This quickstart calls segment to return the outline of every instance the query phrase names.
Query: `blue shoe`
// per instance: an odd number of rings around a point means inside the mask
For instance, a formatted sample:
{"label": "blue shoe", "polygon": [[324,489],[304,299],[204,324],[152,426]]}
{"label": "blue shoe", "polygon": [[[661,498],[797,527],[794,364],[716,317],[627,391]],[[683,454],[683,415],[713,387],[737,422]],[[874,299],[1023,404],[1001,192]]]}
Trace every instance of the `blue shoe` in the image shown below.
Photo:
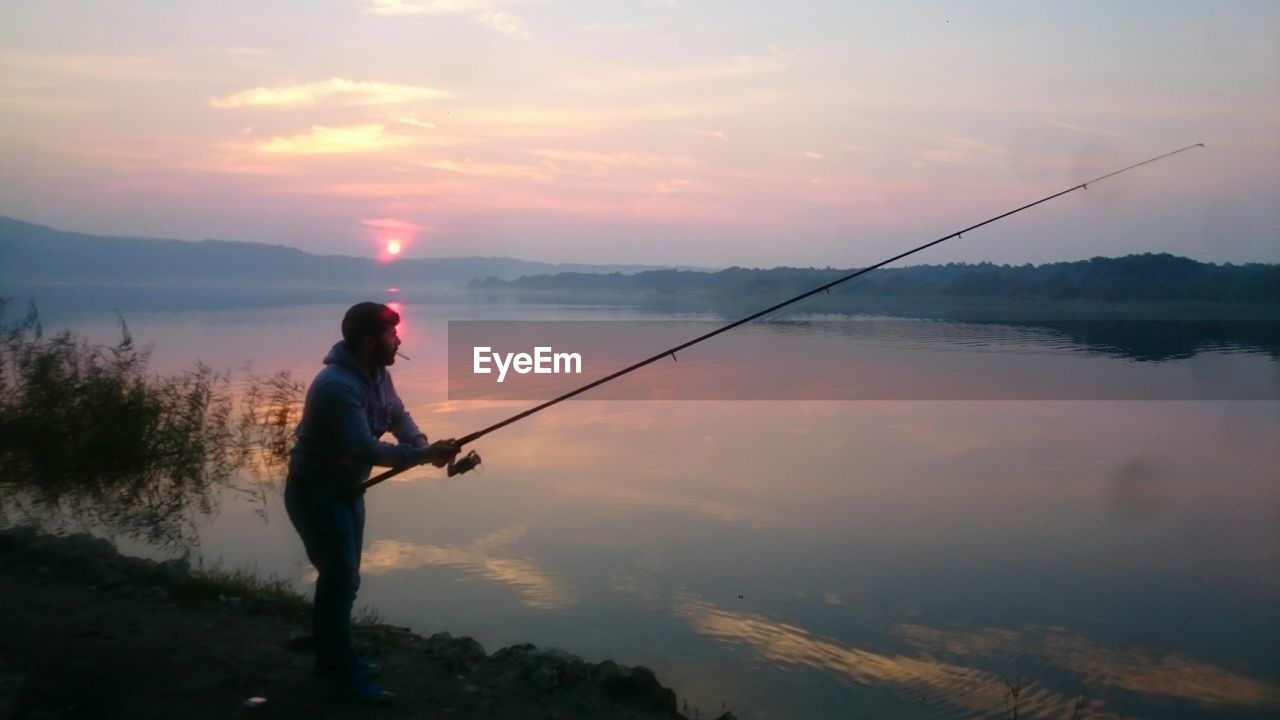
{"label": "blue shoe", "polygon": [[391,703],[395,698],[395,693],[386,690],[366,675],[357,675],[353,680],[334,686],[332,696],[336,699],[352,702],[375,705],[385,705]]}

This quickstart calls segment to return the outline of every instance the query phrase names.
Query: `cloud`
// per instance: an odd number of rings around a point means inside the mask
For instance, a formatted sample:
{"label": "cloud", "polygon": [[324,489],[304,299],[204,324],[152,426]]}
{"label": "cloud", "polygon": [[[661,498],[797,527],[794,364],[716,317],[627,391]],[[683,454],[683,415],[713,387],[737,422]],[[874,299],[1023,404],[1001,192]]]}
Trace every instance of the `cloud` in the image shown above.
{"label": "cloud", "polygon": [[787,70],[793,63],[791,56],[776,46],[770,45],[766,52],[752,55],[739,55],[723,59],[682,66],[667,66],[653,65],[640,69],[598,66],[586,68],[582,74],[566,78],[562,83],[565,89],[598,93],[622,94],[641,88],[668,86],[719,80],[768,76]]}
{"label": "cloud", "polygon": [[545,181],[552,178],[552,174],[544,168],[534,166],[498,163],[478,163],[469,159],[461,161],[447,160],[443,159],[420,164],[421,166],[430,169],[471,176],[500,179],[523,179],[539,181]]}
{"label": "cloud", "polygon": [[618,32],[639,31],[648,30],[651,26],[642,23],[624,22],[609,23],[603,22],[593,22],[580,25],[575,30],[582,32],[594,33],[599,32]]}
{"label": "cloud", "polygon": [[422,229],[423,226],[409,221],[387,218],[368,218],[361,220],[361,224],[367,227],[397,232],[415,232]]}
{"label": "cloud", "polygon": [[1042,117],[1034,117],[1033,119],[1039,122],[1050,125],[1083,133],[1120,137],[1128,137],[1123,133],[1116,131],[1094,129],[1084,126],[1057,121]]}
{"label": "cloud", "polygon": [[367,0],[366,5],[369,12],[379,15],[392,16],[413,15],[468,14],[485,11],[499,4],[490,0]]}
{"label": "cloud", "polygon": [[333,127],[312,125],[311,132],[287,137],[278,137],[260,142],[255,146],[260,152],[286,154],[331,154],[358,153],[376,151],[404,144],[403,140],[386,134],[381,124]]}
{"label": "cloud", "polygon": [[216,108],[260,107],[312,107],[320,105],[347,106],[386,104],[439,99],[453,97],[452,93],[432,88],[388,83],[351,81],[341,78],[332,78],[328,80],[295,85],[272,87],[258,87],[210,100],[210,104]]}
{"label": "cloud", "polygon": [[811,160],[824,160],[824,155],[820,153],[811,151],[803,152],[804,157]]}
{"label": "cloud", "polygon": [[705,130],[689,128],[679,128],[680,131],[696,135],[722,140],[726,139],[724,132],[720,130]]}
{"label": "cloud", "polygon": [[628,152],[606,153],[567,149],[539,149],[528,151],[533,155],[543,158],[558,170],[569,169],[596,175],[622,168],[633,168],[648,169],[677,167],[682,168],[694,167],[699,164],[694,158],[645,152]]}
{"label": "cloud", "polygon": [[776,46],[771,45],[766,55],[744,55],[736,56],[728,61],[720,63],[705,69],[703,73],[714,76],[739,76],[765,74],[776,72],[787,68],[791,63],[791,56]]}
{"label": "cloud", "polygon": [[907,155],[912,161],[912,167],[919,167],[929,164],[946,164],[990,162],[997,158],[1007,158],[1012,152],[1007,148],[964,137],[948,137],[937,145],[909,151]]}
{"label": "cloud", "polygon": [[515,16],[501,12],[484,12],[471,16],[474,20],[500,33],[511,36],[530,37],[531,33],[526,29],[522,20]]}
{"label": "cloud", "polygon": [[412,117],[407,116],[398,118],[399,122],[423,129],[436,129],[437,126],[433,123],[422,121]]}
{"label": "cloud", "polygon": [[269,55],[270,51],[266,49],[246,46],[233,46],[224,48],[224,50],[227,54],[238,57],[259,57]]}
{"label": "cloud", "polygon": [[499,0],[366,0],[366,9],[373,14],[386,16],[429,15],[461,15],[469,17],[476,22],[502,34],[511,36],[530,37],[531,33],[526,29],[523,19],[497,9],[512,3]]}
{"label": "cloud", "polygon": [[629,125],[656,123],[689,123],[706,116],[721,116],[726,106],[722,103],[700,98],[694,101],[660,99],[652,103],[634,102],[615,104],[598,102],[593,104],[546,104],[526,106],[500,104],[468,107],[460,106],[451,109],[450,128],[472,139],[495,139],[507,144],[514,138],[530,138],[529,144],[561,143],[566,136],[577,138],[586,133]]}
{"label": "cloud", "polygon": [[9,78],[25,78],[36,83],[42,78],[113,81],[111,80],[146,81],[179,78],[181,73],[158,57],[88,54],[47,55],[18,52],[0,52],[0,75]]}

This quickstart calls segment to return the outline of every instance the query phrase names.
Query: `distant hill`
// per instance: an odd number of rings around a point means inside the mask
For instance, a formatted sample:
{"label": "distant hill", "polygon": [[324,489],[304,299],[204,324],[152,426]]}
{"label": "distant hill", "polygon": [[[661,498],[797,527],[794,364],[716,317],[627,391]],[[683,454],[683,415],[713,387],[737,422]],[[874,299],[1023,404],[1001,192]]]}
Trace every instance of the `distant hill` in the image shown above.
{"label": "distant hill", "polygon": [[0,216],[0,282],[80,282],[130,284],[190,283],[214,285],[248,284],[278,287],[362,287],[387,284],[408,287],[463,286],[473,280],[483,278],[506,279],[552,273],[633,273],[659,269],[663,266],[560,264],[534,262],[502,257],[476,257],[401,259],[387,265],[370,258],[310,254],[291,247],[258,243],[211,240],[197,242],[154,238],[101,236],[63,231]]}
{"label": "distant hill", "polygon": [[[802,293],[851,272],[834,268],[799,268],[696,270],[634,265],[553,264],[500,257],[402,259],[388,265],[369,258],[312,254],[281,245],[211,240],[197,242],[135,237],[100,236],[68,232],[0,216],[0,283],[60,282],[111,285],[253,286],[257,288],[362,288],[393,285],[405,288],[468,287],[487,292],[548,292],[586,298],[666,298],[724,310],[743,303],[752,306]],[[1031,265],[1008,265],[957,263],[880,269],[805,303],[810,312],[841,311],[863,299],[940,299],[950,304],[959,301],[1084,301],[1105,303],[1168,302],[1280,305],[1280,265],[1255,263],[1241,265],[1204,263],[1164,253]]]}

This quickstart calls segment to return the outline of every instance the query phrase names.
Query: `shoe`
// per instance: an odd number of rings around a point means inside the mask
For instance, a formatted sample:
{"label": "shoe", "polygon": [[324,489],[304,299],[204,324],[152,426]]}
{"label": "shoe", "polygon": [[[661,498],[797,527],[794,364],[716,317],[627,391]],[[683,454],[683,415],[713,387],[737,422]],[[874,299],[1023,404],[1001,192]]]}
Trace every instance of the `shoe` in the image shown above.
{"label": "shoe", "polygon": [[366,675],[358,675],[352,680],[334,687],[331,694],[334,699],[373,705],[385,705],[390,703],[396,698],[395,693],[386,690]]}

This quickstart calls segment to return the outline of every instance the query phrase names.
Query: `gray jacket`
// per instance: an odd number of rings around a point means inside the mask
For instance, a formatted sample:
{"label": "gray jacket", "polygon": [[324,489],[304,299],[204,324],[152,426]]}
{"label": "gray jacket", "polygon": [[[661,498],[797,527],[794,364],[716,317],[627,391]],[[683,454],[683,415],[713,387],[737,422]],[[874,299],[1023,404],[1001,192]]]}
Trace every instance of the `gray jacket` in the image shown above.
{"label": "gray jacket", "polygon": [[[371,377],[341,342],[337,342],[324,359],[325,366],[313,380],[308,391],[289,461],[289,482],[325,485],[341,489],[357,490],[369,476],[373,465],[396,467],[420,462],[425,458],[427,440],[403,405],[385,368],[379,368]],[[390,430],[400,444],[381,442],[380,437]]]}

